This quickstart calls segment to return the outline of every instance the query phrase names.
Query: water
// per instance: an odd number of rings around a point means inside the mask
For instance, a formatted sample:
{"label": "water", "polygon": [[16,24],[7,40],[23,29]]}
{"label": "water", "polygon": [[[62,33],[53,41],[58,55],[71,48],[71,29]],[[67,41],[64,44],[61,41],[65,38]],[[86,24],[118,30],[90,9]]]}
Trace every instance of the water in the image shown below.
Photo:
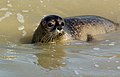
{"label": "water", "polygon": [[74,1],[66,0],[61,0],[63,1],[55,0],[37,0],[33,1],[27,0],[0,0],[0,77],[119,77],[120,75],[120,49],[119,51],[120,45],[120,30],[104,35],[96,36],[100,40],[90,43],[89,43],[78,41],[69,42],[64,45],[49,45],[41,46],[30,44],[28,44],[31,40],[32,35],[34,31],[40,22],[41,18],[45,16],[46,15],[52,14],[56,14],[65,17],[73,16],[86,15],[97,15],[105,17],[118,23],[120,22],[120,0],[72,0]]}

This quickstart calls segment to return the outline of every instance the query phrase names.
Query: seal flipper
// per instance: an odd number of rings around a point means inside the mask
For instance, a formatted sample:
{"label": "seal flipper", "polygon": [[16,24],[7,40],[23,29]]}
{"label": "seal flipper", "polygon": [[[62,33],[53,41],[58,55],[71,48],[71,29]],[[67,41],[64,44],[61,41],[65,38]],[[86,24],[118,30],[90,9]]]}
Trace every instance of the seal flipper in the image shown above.
{"label": "seal flipper", "polygon": [[86,42],[90,42],[94,40],[93,36],[91,34],[87,34],[87,37]]}

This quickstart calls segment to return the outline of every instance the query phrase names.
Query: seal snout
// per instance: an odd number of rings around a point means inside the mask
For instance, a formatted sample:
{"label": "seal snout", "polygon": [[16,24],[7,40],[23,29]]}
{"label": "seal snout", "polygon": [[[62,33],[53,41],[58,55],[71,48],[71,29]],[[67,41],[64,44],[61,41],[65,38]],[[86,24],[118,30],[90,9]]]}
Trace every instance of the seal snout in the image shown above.
{"label": "seal snout", "polygon": [[61,27],[57,27],[57,30],[61,31],[63,28]]}
{"label": "seal snout", "polygon": [[55,15],[49,15],[45,17],[44,17],[41,22],[37,29],[36,30],[33,36],[32,43],[39,42],[44,43],[56,41],[60,41],[64,39],[63,38],[65,34],[65,30],[64,29],[65,23],[63,18],[59,16]]}
{"label": "seal snout", "polygon": [[51,16],[46,16],[48,17],[44,18],[45,21],[46,18],[50,20],[47,20],[48,23],[46,25],[48,26],[45,26],[49,28],[47,28],[48,30],[47,31],[51,32],[53,34],[58,37],[64,35],[64,30],[63,30],[65,23],[63,19],[59,16],[53,15],[49,15]]}

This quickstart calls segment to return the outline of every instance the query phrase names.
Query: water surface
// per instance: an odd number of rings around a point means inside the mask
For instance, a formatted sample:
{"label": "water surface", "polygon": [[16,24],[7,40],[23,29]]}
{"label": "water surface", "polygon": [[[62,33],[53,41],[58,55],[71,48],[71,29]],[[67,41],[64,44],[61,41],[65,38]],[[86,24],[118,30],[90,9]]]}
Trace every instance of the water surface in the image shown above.
{"label": "water surface", "polygon": [[77,41],[69,42],[64,45],[54,45],[56,44],[50,45],[41,46],[30,44],[28,44],[31,40],[34,31],[40,22],[40,21],[45,15],[54,14],[61,15],[59,16],[66,17],[72,16],[87,15],[98,15],[109,19],[118,23],[120,22],[120,0],[70,0],[60,0],[62,1],[56,0],[37,0],[33,1],[27,0],[0,0],[0,77],[119,77],[120,75],[120,52],[119,48],[120,48],[120,32],[119,28],[117,31],[104,35],[96,36],[100,40],[93,42],[89,43],[80,41]]}

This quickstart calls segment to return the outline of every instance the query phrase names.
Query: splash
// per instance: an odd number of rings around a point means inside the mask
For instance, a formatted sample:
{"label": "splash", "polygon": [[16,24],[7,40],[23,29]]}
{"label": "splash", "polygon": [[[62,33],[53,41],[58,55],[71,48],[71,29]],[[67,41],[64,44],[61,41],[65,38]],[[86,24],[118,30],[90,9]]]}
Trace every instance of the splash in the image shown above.
{"label": "splash", "polygon": [[8,7],[13,7],[12,4],[7,4]]}
{"label": "splash", "polygon": [[18,13],[17,14],[17,19],[20,23],[24,23],[24,16],[22,14]]}
{"label": "splash", "polygon": [[10,12],[6,12],[4,16],[0,18],[0,22],[11,15],[13,14]]}
{"label": "splash", "polygon": [[97,50],[96,51],[100,50],[100,48],[93,48],[93,50]]}
{"label": "splash", "polygon": [[22,32],[22,36],[25,36],[27,33],[24,29]]}
{"label": "splash", "polygon": [[0,11],[7,11],[9,9],[7,8],[1,8]]}
{"label": "splash", "polygon": [[[24,17],[21,13],[17,13],[17,20],[22,24],[24,24],[25,20],[24,21]],[[22,31],[22,35],[23,37],[26,36],[27,32],[23,29],[25,29],[25,27],[26,26],[22,25],[17,28],[19,29],[17,30]]]}
{"label": "splash", "polygon": [[120,70],[120,66],[119,66],[116,68]]}
{"label": "splash", "polygon": [[18,26],[18,30],[22,31],[20,30],[24,30],[25,27],[23,25],[19,27]]}

